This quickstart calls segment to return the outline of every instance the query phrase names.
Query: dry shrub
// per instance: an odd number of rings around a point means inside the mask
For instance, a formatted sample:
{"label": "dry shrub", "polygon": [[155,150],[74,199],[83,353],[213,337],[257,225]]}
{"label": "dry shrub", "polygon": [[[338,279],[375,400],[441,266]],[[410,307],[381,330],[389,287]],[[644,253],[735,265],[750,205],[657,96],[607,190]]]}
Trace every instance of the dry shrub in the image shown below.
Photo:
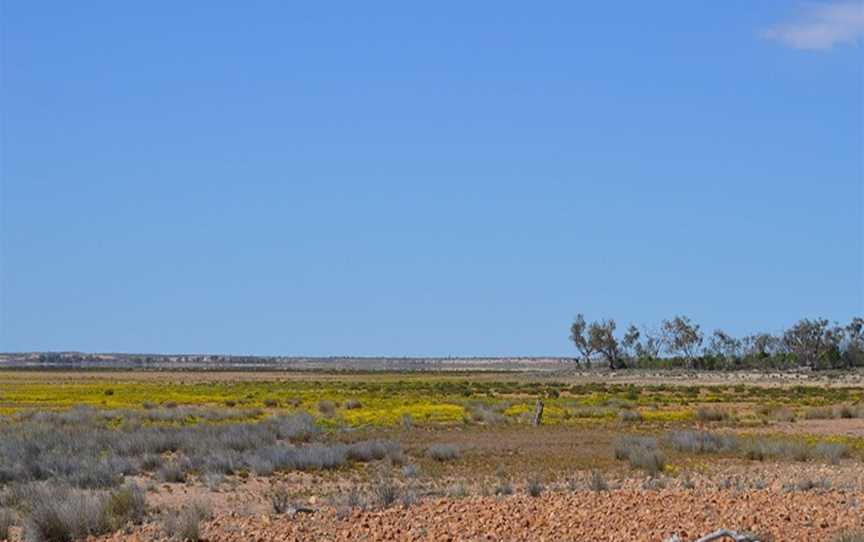
{"label": "dry shrub", "polygon": [[414,422],[413,417],[409,414],[405,413],[400,416],[400,425],[402,429],[409,430],[413,428]]}
{"label": "dry shrub", "polygon": [[0,540],[5,540],[10,538],[10,531],[12,527],[17,525],[17,515],[12,510],[5,508],[0,508]]}
{"label": "dry shrub", "polygon": [[805,419],[829,419],[833,418],[833,408],[829,406],[824,406],[820,407],[814,407],[806,409],[803,414]]}
{"label": "dry shrub", "polygon": [[322,400],[318,402],[317,407],[319,413],[326,417],[331,417],[335,415],[336,411],[336,405],[333,401],[327,400]]}
{"label": "dry shrub", "polygon": [[200,533],[200,529],[201,517],[191,509],[187,508],[182,510],[167,514],[163,520],[163,530],[168,537],[186,542],[197,542],[201,540]]}
{"label": "dry shrub", "polygon": [[794,411],[788,408],[778,408],[772,413],[772,417],[775,421],[786,422],[790,423],[795,421],[796,417]]}
{"label": "dry shrub", "polygon": [[272,488],[268,495],[268,496],[273,512],[277,514],[284,514],[291,506],[291,494],[285,485],[279,485]]}
{"label": "dry shrub", "polygon": [[604,492],[609,490],[609,485],[604,475],[601,471],[594,469],[596,470],[592,470],[591,475],[588,481],[588,486],[592,491],[597,492]]}
{"label": "dry shrub", "polygon": [[526,492],[529,496],[534,497],[539,497],[542,493],[544,489],[543,485],[538,478],[531,477],[526,482]]}
{"label": "dry shrub", "polygon": [[513,494],[513,488],[510,481],[501,479],[494,489],[494,494],[504,496]]}
{"label": "dry shrub", "polygon": [[169,483],[182,483],[186,481],[189,468],[188,462],[176,460],[165,464],[157,471],[157,476],[161,481]]}
{"label": "dry shrub", "polygon": [[864,542],[864,531],[860,531],[849,532],[843,533],[832,539],[832,542]]}
{"label": "dry shrub", "polygon": [[33,542],[65,542],[95,536],[109,532],[112,528],[112,521],[107,509],[105,496],[99,493],[80,491],[69,491],[59,487],[44,487],[37,491],[30,503],[30,508],[25,527],[27,539]]}
{"label": "dry shrub", "polygon": [[627,460],[632,468],[636,468],[644,471],[653,477],[664,470],[666,465],[666,458],[664,453],[660,450],[656,439],[652,437],[635,436],[621,437],[616,444],[615,449],[615,457],[620,460]]}
{"label": "dry shrub", "polygon": [[163,520],[163,530],[169,537],[187,542],[197,542],[201,540],[200,531],[200,526],[201,522],[212,518],[212,511],[210,505],[205,501],[197,500],[181,510],[167,513]]}
{"label": "dry shrub", "polygon": [[864,417],[864,406],[858,405],[845,405],[841,405],[814,407],[807,409],[804,413],[805,419],[848,419]]}
{"label": "dry shrub", "polygon": [[458,459],[461,455],[458,447],[451,444],[434,444],[429,446],[426,453],[432,459],[443,462]]}
{"label": "dry shrub", "polygon": [[146,516],[147,512],[147,508],[145,496],[143,490],[138,486],[134,484],[128,484],[110,493],[106,505],[108,514],[111,516],[115,529],[118,529],[124,525],[129,524],[140,524]]}
{"label": "dry shrub", "polygon": [[698,421],[705,422],[718,422],[727,420],[729,417],[728,411],[710,407],[699,407],[696,412],[696,417]]}
{"label": "dry shrub", "polygon": [[503,413],[510,405],[507,403],[500,403],[495,405],[491,405],[478,401],[471,401],[465,407],[468,418],[471,422],[480,423],[487,425],[494,425],[503,423],[507,420]]}
{"label": "dry shrub", "polygon": [[737,450],[739,445],[738,440],[734,435],[721,435],[704,431],[677,431],[670,434],[668,438],[669,444],[676,450],[681,452],[701,454],[725,453]]}
{"label": "dry shrub", "polygon": [[642,421],[643,419],[642,415],[638,411],[632,410],[623,410],[618,413],[619,418],[622,422],[629,423],[637,423]]}
{"label": "dry shrub", "polygon": [[398,489],[392,481],[388,479],[380,479],[375,485],[373,489],[373,495],[375,503],[382,508],[386,508],[395,503],[399,495]]}

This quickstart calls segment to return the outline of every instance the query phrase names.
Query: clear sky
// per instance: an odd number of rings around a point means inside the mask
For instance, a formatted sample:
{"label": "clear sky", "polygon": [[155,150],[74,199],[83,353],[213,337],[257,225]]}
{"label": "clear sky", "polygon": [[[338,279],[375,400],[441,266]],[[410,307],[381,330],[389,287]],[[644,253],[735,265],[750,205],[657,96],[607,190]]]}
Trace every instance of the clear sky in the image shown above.
{"label": "clear sky", "polygon": [[265,2],[2,1],[2,221],[0,351],[55,350],[340,355],[569,355],[568,325],[576,313],[650,325],[681,312],[711,331],[718,326],[736,334],[778,330],[803,316],[846,320],[862,311],[862,98],[862,3],[729,0],[630,2]]}

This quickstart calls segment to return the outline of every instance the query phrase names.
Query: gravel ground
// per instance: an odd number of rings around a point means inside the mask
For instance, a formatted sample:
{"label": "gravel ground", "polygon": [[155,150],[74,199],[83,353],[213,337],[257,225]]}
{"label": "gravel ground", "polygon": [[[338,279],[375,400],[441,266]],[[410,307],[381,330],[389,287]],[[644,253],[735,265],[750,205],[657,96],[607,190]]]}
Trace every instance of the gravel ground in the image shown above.
{"label": "gravel ground", "polygon": [[[720,490],[685,491],[677,490],[621,490],[608,492],[548,493],[535,498],[522,495],[503,497],[475,497],[427,500],[408,507],[396,506],[380,511],[355,511],[345,515],[333,508],[323,508],[311,514],[273,516],[269,514],[249,516],[236,513],[219,514],[203,526],[202,535],[209,542],[260,541],[382,541],[386,540],[461,541],[663,541],[675,533],[688,542],[720,527],[772,535],[774,541],[830,541],[833,536],[850,529],[864,529],[864,492],[830,491],[819,492],[733,491]],[[136,541],[163,540],[158,524],[148,524],[131,533],[119,534],[103,539]]]}

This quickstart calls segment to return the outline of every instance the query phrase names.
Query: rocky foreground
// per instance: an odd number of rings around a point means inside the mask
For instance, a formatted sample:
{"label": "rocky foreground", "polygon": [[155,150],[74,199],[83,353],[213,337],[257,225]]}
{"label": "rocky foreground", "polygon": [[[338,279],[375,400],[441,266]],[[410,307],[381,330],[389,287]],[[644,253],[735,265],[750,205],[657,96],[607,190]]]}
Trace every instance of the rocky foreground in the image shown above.
{"label": "rocky foreground", "polygon": [[[548,493],[534,498],[527,496],[444,498],[419,502],[408,507],[400,505],[377,511],[341,511],[327,507],[310,513],[245,515],[238,513],[219,514],[202,526],[202,538],[212,542],[289,541],[377,541],[381,540],[436,541],[663,541],[675,535],[688,542],[720,527],[761,534],[766,541],[830,541],[841,533],[864,529],[864,493],[841,491],[807,492],[743,491],[620,490],[609,492]],[[166,540],[158,524],[147,524],[133,532],[113,535],[105,540]]]}

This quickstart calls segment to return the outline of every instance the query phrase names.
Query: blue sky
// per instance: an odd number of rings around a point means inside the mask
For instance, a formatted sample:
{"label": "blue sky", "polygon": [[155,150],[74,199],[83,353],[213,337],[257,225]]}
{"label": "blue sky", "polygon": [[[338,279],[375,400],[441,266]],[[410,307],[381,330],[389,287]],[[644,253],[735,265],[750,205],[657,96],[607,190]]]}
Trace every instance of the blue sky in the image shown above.
{"label": "blue sky", "polygon": [[55,350],[341,355],[570,355],[566,329],[575,314],[650,325],[682,312],[703,325],[741,334],[759,330],[776,331],[803,316],[844,320],[862,312],[862,9],[861,2],[800,3],[786,1],[548,2],[373,2],[35,2],[12,0],[2,3],[2,253],[0,257],[0,351]]}

